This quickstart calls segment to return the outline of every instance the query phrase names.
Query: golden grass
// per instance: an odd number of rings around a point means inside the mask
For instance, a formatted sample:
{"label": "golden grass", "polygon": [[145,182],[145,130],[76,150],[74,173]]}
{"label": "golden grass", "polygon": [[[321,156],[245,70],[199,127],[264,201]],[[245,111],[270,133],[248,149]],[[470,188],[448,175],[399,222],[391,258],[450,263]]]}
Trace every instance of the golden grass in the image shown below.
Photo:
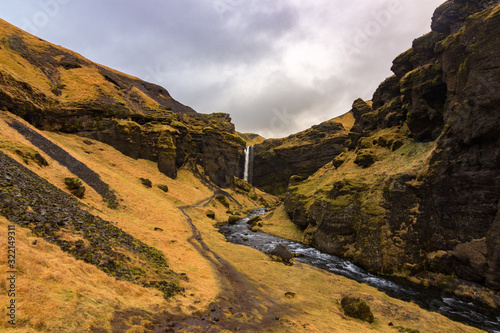
{"label": "golden grass", "polygon": [[[174,271],[187,273],[190,282],[181,282],[186,289],[186,297],[177,297],[173,303],[166,302],[157,290],[143,288],[128,282],[117,281],[91,265],[78,260],[61,251],[58,247],[39,239],[37,245],[31,245],[34,238],[27,229],[17,227],[18,268],[20,272],[18,282],[18,317],[21,328],[10,328],[5,320],[0,323],[0,332],[88,332],[91,326],[102,327],[109,330],[114,311],[134,308],[151,312],[164,311],[187,314],[204,311],[216,297],[221,289],[220,283],[210,263],[193,248],[187,240],[191,235],[191,230],[177,206],[192,205],[212,195],[212,191],[208,189],[188,170],[181,169],[177,179],[173,180],[158,172],[156,163],[128,158],[107,145],[97,142],[93,145],[86,145],[81,137],[42,132],[48,137],[99,174],[117,194],[121,207],[117,210],[109,209],[98,194],[89,187],[82,202],[88,205],[91,212],[111,221],[128,233],[163,252]],[[372,288],[302,264],[291,267],[271,261],[268,256],[250,248],[229,243],[214,227],[215,222],[227,220],[227,208],[215,199],[205,207],[201,206],[187,210],[206,243],[245,276],[249,283],[276,302],[281,325],[268,330],[274,332],[360,332],[364,331],[395,332],[387,324],[392,321],[395,325],[418,329],[422,332],[479,332],[474,329],[451,321],[439,315],[419,309],[416,305],[392,299]],[[363,297],[371,306],[377,321],[371,325],[344,317],[338,302],[346,294]],[[72,175],[67,169],[44,155],[51,166],[42,168],[32,163],[28,167],[64,190],[63,178]],[[4,123],[6,114],[0,114],[0,125],[3,143],[17,144],[36,150],[32,145]],[[242,194],[229,191],[242,204],[242,208],[231,202],[230,210],[242,214],[260,204]],[[269,226],[274,226],[282,232],[290,232],[290,227],[281,206],[270,219]],[[8,221],[0,217],[0,250],[5,248]],[[8,304],[5,281],[0,286],[0,304]],[[154,188],[145,188],[138,177],[151,179]],[[131,331],[143,332],[145,320],[140,324],[132,325]],[[157,184],[167,184],[170,190],[166,194],[157,188]],[[205,216],[208,209],[216,213],[215,221]],[[273,197],[257,191],[258,195],[273,203]],[[297,297],[290,299],[283,295],[289,291],[296,293]],[[7,153],[23,163],[18,156],[7,149]],[[0,271],[7,272],[4,260],[0,265]],[[155,226],[164,231],[154,231]]]}
{"label": "golden grass", "polygon": [[[159,291],[140,287],[131,283],[118,281],[99,270],[94,266],[78,260],[64,252],[60,248],[45,241],[41,238],[33,237],[30,230],[16,226],[16,268],[18,272],[16,282],[16,301],[17,309],[16,326],[12,327],[7,321],[6,316],[0,320],[0,332],[90,332],[90,326],[110,328],[109,322],[116,310],[127,308],[135,308],[147,311],[155,311],[166,303]],[[6,280],[8,268],[4,259],[0,264],[0,270],[2,274],[0,285],[0,304],[5,305],[10,301]],[[6,253],[7,232],[9,223],[5,218],[0,216],[0,249]],[[32,244],[33,240],[37,240],[37,245]]]}
{"label": "golden grass", "polygon": [[262,222],[263,226],[258,229],[264,232],[287,239],[296,241],[301,242],[303,238],[303,231],[295,224],[291,220],[286,212],[283,203],[265,217],[264,217]]}
{"label": "golden grass", "polygon": [[[375,163],[367,169],[362,168],[354,163],[356,156],[356,152],[348,151],[343,152],[340,157],[344,159],[342,166],[338,168],[333,168],[331,163],[326,165],[305,181],[296,186],[298,193],[310,197],[319,190],[324,191],[329,188],[335,181],[346,180],[351,180],[358,184],[377,185],[392,175],[401,174],[412,174],[416,175],[424,169],[435,148],[435,143],[418,143],[406,138],[403,145],[400,149],[393,151],[377,146],[370,147],[369,150],[375,155],[377,159]],[[365,140],[369,141],[373,138],[382,136],[391,138],[398,137],[397,129],[385,129],[375,133],[371,137]]]}
{"label": "golden grass", "polygon": [[262,143],[262,142],[266,140],[265,138],[257,134],[251,133],[244,133],[236,132],[236,135],[247,142],[247,146],[251,146]]}
{"label": "golden grass", "polygon": [[344,126],[344,128],[348,131],[354,126],[355,120],[355,119],[352,113],[350,112],[347,113],[333,119],[332,120],[332,121],[340,123]]}
{"label": "golden grass", "polygon": [[[271,260],[267,255],[248,247],[227,242],[224,236],[218,233],[214,232],[213,221],[205,217],[203,209],[190,209],[189,214],[194,218],[205,242],[220,255],[246,276],[249,281],[265,294],[281,304],[282,309],[290,308],[293,314],[282,314],[279,328],[275,327],[261,332],[362,332],[373,331],[394,333],[395,329],[387,325],[391,322],[396,326],[417,329],[421,332],[480,332],[482,331],[450,320],[441,315],[423,310],[414,304],[393,299],[372,287],[324,271],[304,264],[296,263],[292,268]],[[341,298],[346,295],[361,297],[367,301],[376,319],[372,325],[353,319],[345,318],[339,305]],[[285,296],[286,292],[295,292],[297,297],[290,299]]]}

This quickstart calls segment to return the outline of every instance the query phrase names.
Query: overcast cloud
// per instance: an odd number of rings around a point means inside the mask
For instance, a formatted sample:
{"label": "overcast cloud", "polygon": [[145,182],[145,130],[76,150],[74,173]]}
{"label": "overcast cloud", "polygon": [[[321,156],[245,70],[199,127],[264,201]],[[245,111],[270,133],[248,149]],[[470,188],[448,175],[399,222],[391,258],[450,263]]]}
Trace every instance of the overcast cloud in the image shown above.
{"label": "overcast cloud", "polygon": [[202,113],[223,112],[230,113],[238,131],[258,133],[266,137],[282,137],[301,130],[349,111],[353,100],[357,98],[370,99],[378,84],[391,74],[390,69],[392,61],[397,55],[411,47],[412,40],[430,31],[432,13],[444,0],[250,0],[22,0],[0,0],[2,4],[1,18],[46,40],[73,50],[96,62],[161,85],[167,89],[174,98]]}

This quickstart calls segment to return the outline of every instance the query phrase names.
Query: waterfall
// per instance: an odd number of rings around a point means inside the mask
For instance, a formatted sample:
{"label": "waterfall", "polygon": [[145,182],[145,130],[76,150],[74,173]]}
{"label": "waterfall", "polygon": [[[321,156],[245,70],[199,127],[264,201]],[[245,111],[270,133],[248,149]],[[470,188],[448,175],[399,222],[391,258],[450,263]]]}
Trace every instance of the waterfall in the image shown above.
{"label": "waterfall", "polygon": [[251,163],[253,146],[247,146],[245,150],[245,156],[244,171],[244,175],[243,179],[249,183],[251,182]]}

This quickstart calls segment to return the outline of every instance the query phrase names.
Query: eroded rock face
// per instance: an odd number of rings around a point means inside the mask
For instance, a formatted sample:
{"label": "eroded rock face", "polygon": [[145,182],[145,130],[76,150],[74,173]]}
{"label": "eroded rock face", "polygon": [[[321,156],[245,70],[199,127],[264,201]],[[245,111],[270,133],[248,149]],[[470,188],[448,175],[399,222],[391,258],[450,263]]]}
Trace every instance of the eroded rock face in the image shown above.
{"label": "eroded rock face", "polygon": [[347,136],[347,132],[341,124],[333,121],[328,121],[302,132],[293,135],[283,139],[273,139],[267,140],[260,144],[254,146],[253,155],[253,171],[252,184],[257,187],[274,194],[280,194],[285,193],[290,177],[294,175],[306,178],[324,165],[332,161],[336,156],[342,152]]}
{"label": "eroded rock face", "polygon": [[355,100],[352,111],[356,121],[349,134],[348,148],[333,161],[335,168],[297,184],[291,184],[285,200],[286,209],[293,221],[306,230],[306,241],[328,252],[347,256],[371,271],[388,273],[401,272],[412,274],[428,270],[457,276],[496,288],[500,287],[499,217],[500,179],[500,138],[497,127],[500,122],[500,1],[455,1],[447,2],[435,11],[432,32],[415,40],[412,49],[395,58],[392,69],[395,74],[380,85],[370,102]]}
{"label": "eroded rock face", "polygon": [[169,117],[165,117],[142,124],[132,120],[116,119],[91,119],[75,134],[104,142],[114,147],[124,154],[131,157],[151,160],[158,163],[159,171],[172,178],[176,178],[178,168],[185,164],[188,158],[195,158],[198,164],[203,167],[207,176],[216,184],[222,187],[230,187],[234,185],[234,176],[240,175],[241,163],[245,142],[235,135],[234,127],[228,114],[222,114],[181,116],[172,113]]}
{"label": "eroded rock face", "polygon": [[38,39],[0,19],[0,46],[14,60],[0,63],[0,108],[11,112],[23,118],[39,129],[75,134],[107,143],[129,157],[156,161],[160,171],[170,177],[175,178],[179,167],[185,164],[187,158],[195,158],[205,169],[205,174],[220,187],[233,186],[234,176],[241,175],[244,142],[237,137],[229,115],[220,113],[203,115],[173,99],[165,88],[96,64],[73,52]]}

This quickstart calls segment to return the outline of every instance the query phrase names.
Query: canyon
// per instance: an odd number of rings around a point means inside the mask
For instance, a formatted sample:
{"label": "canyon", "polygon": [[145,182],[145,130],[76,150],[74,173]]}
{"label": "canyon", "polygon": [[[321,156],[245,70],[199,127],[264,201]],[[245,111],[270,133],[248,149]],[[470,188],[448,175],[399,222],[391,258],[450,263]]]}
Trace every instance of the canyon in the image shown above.
{"label": "canyon", "polygon": [[[18,324],[0,323],[1,331],[164,332],[252,331],[267,332],[310,331],[321,332],[398,331],[475,332],[497,326],[474,323],[479,329],[459,323],[410,302],[394,299],[377,289],[339,275],[313,267],[300,258],[300,251],[284,252],[288,260],[279,260],[270,247],[259,251],[249,247],[253,233],[264,232],[282,237],[274,245],[292,240],[323,252],[317,257],[342,258],[342,266],[358,265],[375,279],[377,274],[404,281],[416,288],[437,290],[441,298],[458,297],[488,312],[489,318],[498,318],[500,301],[500,138],[496,127],[500,122],[500,3],[495,0],[448,0],[433,13],[431,32],[414,40],[412,48],[395,58],[392,68],[394,74],[379,85],[371,100],[356,99],[345,114],[284,138],[267,140],[255,134],[237,132],[228,113],[202,114],[172,98],[167,89],[95,63],[70,50],[52,44],[0,20],[0,204],[1,246],[7,245],[6,231],[16,226],[19,251]],[[362,298],[372,310],[371,322],[351,318],[342,306],[346,297]],[[236,244],[229,242],[218,230],[243,226]],[[6,283],[0,283],[2,305],[8,303]],[[263,217],[245,217],[259,207]]]}

